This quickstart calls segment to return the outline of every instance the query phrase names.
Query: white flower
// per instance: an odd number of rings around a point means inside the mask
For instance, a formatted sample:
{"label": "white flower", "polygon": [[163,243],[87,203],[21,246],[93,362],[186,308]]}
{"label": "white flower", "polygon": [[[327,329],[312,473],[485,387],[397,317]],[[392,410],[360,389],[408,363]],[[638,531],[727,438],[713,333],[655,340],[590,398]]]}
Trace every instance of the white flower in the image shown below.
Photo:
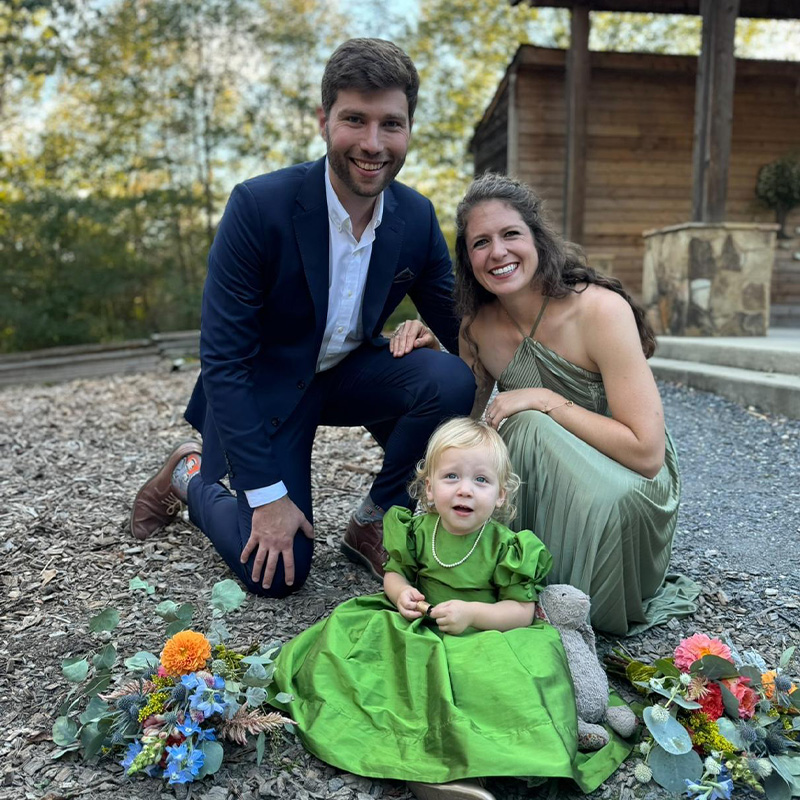
{"label": "white flower", "polygon": [[692,676],[687,673],[681,673],[680,678],[679,677],[680,683],[684,686],[689,686],[692,682]]}
{"label": "white flower", "polygon": [[719,775],[722,769],[722,765],[716,760],[710,756],[705,759],[704,766],[706,773],[714,776]]}
{"label": "white flower", "polygon": [[652,778],[652,771],[648,765],[643,762],[638,762],[634,768],[634,776],[637,781],[642,784],[648,783]]}
{"label": "white flower", "polygon": [[652,749],[652,745],[650,741],[645,740],[639,743],[638,748],[640,753],[644,756],[648,755]]}
{"label": "white flower", "polygon": [[669,711],[663,705],[654,705],[651,713],[653,722],[659,724],[666,723],[670,717]]}

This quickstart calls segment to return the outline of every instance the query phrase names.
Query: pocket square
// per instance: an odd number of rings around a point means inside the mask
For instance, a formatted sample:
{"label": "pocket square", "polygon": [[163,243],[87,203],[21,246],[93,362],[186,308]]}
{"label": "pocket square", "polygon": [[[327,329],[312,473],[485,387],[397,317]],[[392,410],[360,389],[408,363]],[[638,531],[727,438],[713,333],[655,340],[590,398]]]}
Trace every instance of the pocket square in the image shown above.
{"label": "pocket square", "polygon": [[393,279],[393,283],[398,283],[406,281],[411,279],[415,277],[416,273],[410,268],[406,268],[395,274]]}

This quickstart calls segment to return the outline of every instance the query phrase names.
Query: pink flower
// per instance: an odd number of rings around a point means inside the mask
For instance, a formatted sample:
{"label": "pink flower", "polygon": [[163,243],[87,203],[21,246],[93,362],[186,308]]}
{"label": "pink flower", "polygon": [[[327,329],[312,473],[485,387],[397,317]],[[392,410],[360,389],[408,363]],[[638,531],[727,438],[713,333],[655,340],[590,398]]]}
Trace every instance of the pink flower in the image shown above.
{"label": "pink flower", "polygon": [[751,688],[747,685],[751,680],[747,677],[742,676],[737,678],[723,680],[722,682],[734,695],[739,703],[738,713],[740,718],[745,719],[749,719],[753,716],[758,699],[758,694]]}
{"label": "pink flower", "polygon": [[168,674],[166,670],[163,666],[159,664],[157,672],[158,677],[166,677],[169,675]]}
{"label": "pink flower", "polygon": [[729,648],[717,638],[712,638],[704,634],[698,633],[681,641],[674,651],[674,665],[682,671],[687,672],[693,663],[706,655],[714,655],[731,661],[731,654]]}

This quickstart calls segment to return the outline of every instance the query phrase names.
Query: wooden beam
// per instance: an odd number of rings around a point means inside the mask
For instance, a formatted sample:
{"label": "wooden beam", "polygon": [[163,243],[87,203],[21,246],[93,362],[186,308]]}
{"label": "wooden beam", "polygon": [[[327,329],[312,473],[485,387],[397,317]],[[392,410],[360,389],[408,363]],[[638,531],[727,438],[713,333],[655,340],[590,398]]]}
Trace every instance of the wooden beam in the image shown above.
{"label": "wooden beam", "polygon": [[730,155],[735,71],[734,38],[740,0],[700,0],[703,19],[702,47],[699,59],[696,86],[693,164],[692,219],[699,222],[721,222],[725,216]]}
{"label": "wooden beam", "polygon": [[567,119],[564,200],[564,235],[567,240],[581,243],[583,238],[585,195],[587,110],[590,69],[588,44],[590,27],[589,6],[576,4],[571,11],[571,41],[567,59],[566,82],[566,97]]}
{"label": "wooden beam", "polygon": [[506,169],[508,176],[519,178],[519,118],[517,85],[518,81],[518,72],[516,66],[508,72],[508,99],[507,118]]}

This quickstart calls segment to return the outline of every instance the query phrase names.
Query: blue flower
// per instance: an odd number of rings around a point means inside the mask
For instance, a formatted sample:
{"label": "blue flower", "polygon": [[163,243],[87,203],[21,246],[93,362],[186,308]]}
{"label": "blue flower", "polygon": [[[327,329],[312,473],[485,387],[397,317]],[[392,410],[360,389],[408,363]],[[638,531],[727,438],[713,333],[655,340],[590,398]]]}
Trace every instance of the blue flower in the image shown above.
{"label": "blue flower", "polygon": [[734,785],[726,768],[723,768],[717,780],[710,796],[708,800],[730,800]]}
{"label": "blue flower", "polygon": [[190,771],[178,768],[178,766],[173,764],[171,765],[168,764],[167,768],[164,770],[163,777],[167,778],[169,784],[178,784],[192,782],[194,778]]}
{"label": "blue flower", "polygon": [[191,708],[195,709],[203,713],[204,717],[208,717],[215,713],[224,711],[224,705],[221,701],[221,695],[212,689],[204,689],[198,688],[190,699]]}
{"label": "blue flower", "polygon": [[190,673],[181,677],[181,683],[189,690],[197,689],[199,687],[205,688],[206,685],[204,681],[198,677],[196,673]]}
{"label": "blue flower", "polygon": [[143,745],[138,741],[135,741],[129,744],[124,759],[120,762],[122,767],[127,771],[136,757],[143,749]]}
{"label": "blue flower", "polygon": [[215,728],[209,728],[207,729],[200,729],[198,735],[197,740],[198,742],[207,741],[216,741]]}
{"label": "blue flower", "polygon": [[186,761],[186,767],[195,778],[197,776],[204,763],[205,754],[200,750],[193,750],[189,755]]}
{"label": "blue flower", "polygon": [[694,797],[698,796],[706,791],[706,787],[705,787],[694,782],[689,779],[684,779],[686,786],[686,793],[687,797]]}
{"label": "blue flower", "polygon": [[223,677],[214,675],[213,678],[213,688],[219,690],[223,689],[225,685],[225,680]]}
{"label": "blue flower", "polygon": [[184,742],[179,745],[166,746],[166,750],[168,754],[167,763],[178,763],[186,759],[188,755],[188,746],[186,742]]}
{"label": "blue flower", "polygon": [[176,729],[187,738],[200,731],[200,726],[198,722],[194,721],[191,717],[187,716],[184,723],[176,725]]}

